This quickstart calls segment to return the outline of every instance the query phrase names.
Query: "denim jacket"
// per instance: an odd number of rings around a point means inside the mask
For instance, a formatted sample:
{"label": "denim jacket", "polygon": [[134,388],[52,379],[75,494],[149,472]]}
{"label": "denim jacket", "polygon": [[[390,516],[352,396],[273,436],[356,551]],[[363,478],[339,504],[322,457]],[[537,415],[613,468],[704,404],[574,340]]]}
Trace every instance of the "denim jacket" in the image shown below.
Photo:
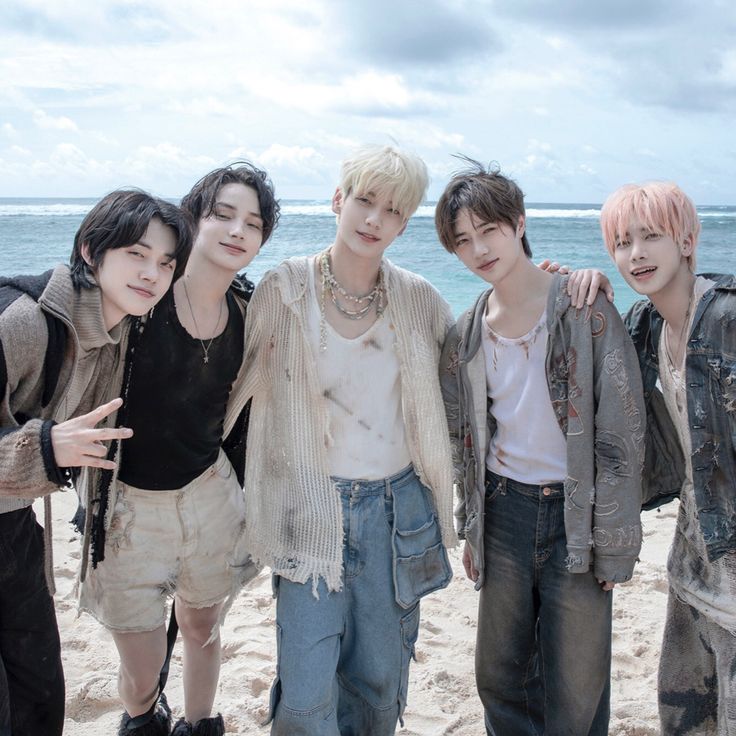
{"label": "denim jacket", "polygon": [[[567,278],[556,273],[547,302],[547,326],[549,334],[546,359],[547,386],[555,415],[567,441],[564,515],[569,572],[582,574],[592,569],[598,579],[621,583],[631,578],[641,544],[640,505],[645,411],[636,356],[617,311],[601,294],[585,313],[572,307],[566,291]],[[486,453],[496,427],[487,393],[485,363],[481,342],[483,315],[490,290],[485,291],[470,310],[463,314],[448,335],[439,367],[453,451],[454,478],[458,500],[455,514],[459,537],[466,539],[479,576],[475,587],[480,590],[484,577],[484,552],[483,548]]]}
{"label": "denim jacket", "polygon": [[[686,372],[688,409],[694,489],[699,520],[710,562],[714,561],[728,551],[736,548],[736,278],[730,275],[704,275],[716,285],[706,292],[697,307],[687,345]],[[644,508],[654,508],[678,496],[684,479],[684,461],[674,425],[667,411],[660,391],[656,386],[659,373],[658,346],[664,320],[649,300],[636,302],[626,316],[625,321],[638,354],[643,382],[648,424],[644,481]]]}

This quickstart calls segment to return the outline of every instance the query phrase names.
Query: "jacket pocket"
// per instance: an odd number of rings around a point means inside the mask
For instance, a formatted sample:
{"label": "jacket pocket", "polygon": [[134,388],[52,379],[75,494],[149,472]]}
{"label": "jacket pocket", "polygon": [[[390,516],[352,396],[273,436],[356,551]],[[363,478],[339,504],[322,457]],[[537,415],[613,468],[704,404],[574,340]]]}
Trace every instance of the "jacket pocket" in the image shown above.
{"label": "jacket pocket", "polygon": [[413,607],[422,596],[448,585],[452,575],[447,553],[441,539],[441,532],[438,524],[430,491],[415,477],[413,481],[393,490],[393,515],[392,544],[395,599],[400,606],[406,609]]}

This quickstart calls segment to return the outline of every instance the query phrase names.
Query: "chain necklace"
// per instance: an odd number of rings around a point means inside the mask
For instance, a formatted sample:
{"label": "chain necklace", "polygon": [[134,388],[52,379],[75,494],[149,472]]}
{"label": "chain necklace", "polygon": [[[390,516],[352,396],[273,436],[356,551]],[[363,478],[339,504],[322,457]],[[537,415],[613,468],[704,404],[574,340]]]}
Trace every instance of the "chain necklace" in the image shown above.
{"label": "chain necklace", "polygon": [[[328,249],[319,256],[319,263],[322,280],[322,290],[320,302],[320,349],[323,353],[326,349],[326,331],[325,304],[328,291],[331,300],[338,311],[347,318],[351,320],[362,320],[371,310],[374,304],[376,305],[376,313],[379,318],[385,309],[385,292],[383,266],[380,267],[378,277],[374,286],[368,294],[362,295],[351,294],[338,282],[331,270],[330,253]],[[338,296],[355,305],[355,309],[344,306],[340,303]]]}
{"label": "chain necklace", "polygon": [[225,297],[221,298],[217,321],[214,330],[215,334],[206,345],[204,341],[200,336],[201,332],[198,326],[196,319],[189,296],[185,280],[181,280],[194,325],[197,334],[197,338],[201,345],[203,352],[203,363],[206,364],[209,362],[209,351],[216,336],[222,315],[224,300],[225,302]]}

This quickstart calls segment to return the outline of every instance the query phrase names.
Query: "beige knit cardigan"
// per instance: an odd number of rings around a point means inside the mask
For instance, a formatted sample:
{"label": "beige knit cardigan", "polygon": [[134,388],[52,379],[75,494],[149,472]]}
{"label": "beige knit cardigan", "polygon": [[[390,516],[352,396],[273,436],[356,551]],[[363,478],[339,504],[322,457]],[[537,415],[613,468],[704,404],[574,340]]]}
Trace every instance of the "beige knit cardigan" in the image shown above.
{"label": "beige knit cardigan", "polygon": [[[314,356],[305,334],[308,310],[308,257],[291,258],[266,274],[255,291],[248,310],[246,326],[246,377],[238,390],[238,406],[253,398],[248,439],[245,482],[246,528],[242,543],[258,563],[270,565],[274,573],[303,584],[311,578],[314,590],[322,576],[331,592],[342,587],[342,505],[329,475],[326,447],[330,444],[327,401],[320,391]],[[421,277],[384,261],[388,304],[384,315],[396,333],[395,347],[400,364],[402,408],[411,460],[419,477],[433,493],[445,546],[457,543],[453,522],[453,489],[450,446],[438,375],[438,363],[445,335],[453,321],[449,306],[429,283]]]}

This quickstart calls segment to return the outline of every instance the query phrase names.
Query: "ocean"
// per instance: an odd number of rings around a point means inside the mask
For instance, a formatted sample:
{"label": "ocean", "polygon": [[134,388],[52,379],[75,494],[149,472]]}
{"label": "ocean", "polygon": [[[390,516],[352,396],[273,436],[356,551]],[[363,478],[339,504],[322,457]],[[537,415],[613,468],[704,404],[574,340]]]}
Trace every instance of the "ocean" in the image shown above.
{"label": "ocean", "polygon": [[[96,200],[89,199],[0,198],[0,275],[43,272],[57,263],[67,261],[77,227]],[[581,204],[528,203],[527,208],[527,233],[536,263],[546,257],[574,267],[596,267],[606,272],[614,284],[617,308],[624,313],[637,297],[623,282],[603,246],[599,228],[600,204]],[[432,282],[448,301],[456,315],[469,306],[485,285],[480,279],[466,271],[458,259],[444,250],[436,238],[433,219],[434,205],[428,204],[420,208],[401,237],[386,252],[394,263],[419,273]],[[256,282],[270,268],[289,256],[314,253],[331,243],[334,236],[335,220],[328,201],[287,200],[282,202],[282,214],[278,228],[248,270],[248,276]],[[736,206],[706,206],[697,208],[703,227],[697,254],[698,272],[733,273],[736,268]]]}

